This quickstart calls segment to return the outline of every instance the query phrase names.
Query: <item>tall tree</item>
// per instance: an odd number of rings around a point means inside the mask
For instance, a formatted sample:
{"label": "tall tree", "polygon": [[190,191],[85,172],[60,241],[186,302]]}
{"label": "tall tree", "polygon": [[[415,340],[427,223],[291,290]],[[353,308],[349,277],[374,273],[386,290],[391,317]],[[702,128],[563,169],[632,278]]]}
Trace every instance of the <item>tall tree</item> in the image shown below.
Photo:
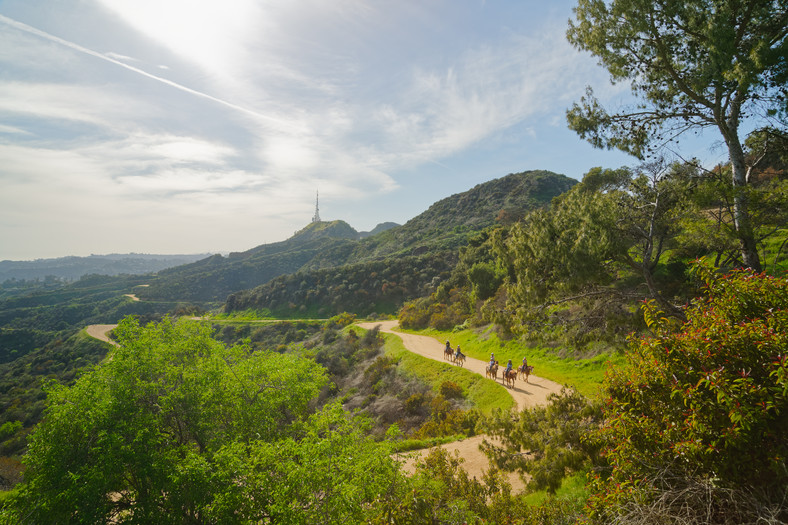
{"label": "tall tree", "polygon": [[567,37],[577,48],[591,52],[609,72],[613,82],[629,82],[640,104],[611,114],[602,107],[589,88],[585,96],[567,112],[568,126],[597,147],[618,148],[642,159],[649,150],[663,145],[690,130],[710,127],[718,130],[727,147],[731,164],[734,193],[734,222],[744,266],[757,270],[761,269],[756,240],[748,210],[746,157],[740,136],[742,120],[749,116],[760,122],[772,120],[783,127],[788,109],[788,62],[785,55],[788,50],[788,0],[658,0],[645,2],[637,0],[578,0],[575,21],[571,21]]}

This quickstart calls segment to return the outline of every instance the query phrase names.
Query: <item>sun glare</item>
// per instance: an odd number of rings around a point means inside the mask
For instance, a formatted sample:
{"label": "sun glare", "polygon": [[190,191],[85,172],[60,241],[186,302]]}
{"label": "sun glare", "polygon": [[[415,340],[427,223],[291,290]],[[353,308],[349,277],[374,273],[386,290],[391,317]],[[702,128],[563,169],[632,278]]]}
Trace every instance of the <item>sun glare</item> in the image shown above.
{"label": "sun glare", "polygon": [[102,4],[116,13],[129,24],[149,37],[161,43],[180,56],[212,72],[225,72],[239,51],[238,46],[252,31],[253,23],[259,24],[259,17],[255,17],[256,5],[252,0],[235,0],[231,3],[211,2],[195,2],[188,0],[138,0],[131,2],[124,0],[100,0]]}

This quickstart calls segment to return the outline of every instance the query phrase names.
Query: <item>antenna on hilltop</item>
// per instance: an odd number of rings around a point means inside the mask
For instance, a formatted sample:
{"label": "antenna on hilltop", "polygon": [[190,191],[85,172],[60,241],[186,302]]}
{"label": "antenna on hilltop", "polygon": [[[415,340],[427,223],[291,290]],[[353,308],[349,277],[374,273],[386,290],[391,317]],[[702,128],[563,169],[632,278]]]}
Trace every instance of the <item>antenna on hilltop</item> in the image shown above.
{"label": "antenna on hilltop", "polygon": [[319,191],[317,191],[316,194],[316,202],[315,213],[312,219],[312,223],[321,222],[321,220],[319,214]]}

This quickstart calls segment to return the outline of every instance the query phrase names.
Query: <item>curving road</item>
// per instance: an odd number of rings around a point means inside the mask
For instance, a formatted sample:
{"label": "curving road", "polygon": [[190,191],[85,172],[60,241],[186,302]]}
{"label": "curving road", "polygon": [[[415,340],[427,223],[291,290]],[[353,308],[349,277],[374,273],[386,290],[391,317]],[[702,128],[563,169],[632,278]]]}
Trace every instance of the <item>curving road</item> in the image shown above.
{"label": "curving road", "polygon": [[[356,323],[363,328],[368,330],[380,325],[380,332],[396,335],[401,338],[407,350],[427,358],[445,362],[443,355],[444,345],[433,337],[397,332],[393,329],[398,326],[398,320],[389,321]],[[521,379],[516,379],[514,387],[507,389],[516,403],[518,410],[546,404],[548,395],[552,393],[559,393],[562,388],[559,384],[532,374],[527,384]],[[457,453],[464,459],[463,467],[472,476],[481,479],[483,472],[490,467],[487,458],[478,447],[483,439],[490,439],[485,436],[475,436],[461,441],[441,446],[452,454]],[[89,325],[85,331],[91,336],[114,345],[118,345],[108,337],[108,333],[118,325]],[[487,362],[467,357],[464,368],[484,376]],[[524,483],[516,473],[508,473],[507,478],[515,491],[522,489]],[[409,453],[403,467],[411,473],[420,453]],[[499,374],[498,382],[502,381]]]}

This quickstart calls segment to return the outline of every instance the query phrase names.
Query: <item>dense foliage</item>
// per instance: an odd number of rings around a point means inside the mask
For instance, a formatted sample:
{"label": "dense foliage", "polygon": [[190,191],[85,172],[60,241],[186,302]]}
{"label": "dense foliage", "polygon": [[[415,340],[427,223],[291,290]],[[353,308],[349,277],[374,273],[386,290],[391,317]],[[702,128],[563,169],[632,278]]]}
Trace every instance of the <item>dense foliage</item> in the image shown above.
{"label": "dense foliage", "polygon": [[224,308],[226,312],[249,310],[266,310],[277,316],[300,316],[325,317],[349,311],[362,315],[373,313],[394,313],[404,301],[424,295],[429,292],[435,281],[448,274],[455,259],[446,253],[403,257],[348,265],[341,267],[292,274],[278,278],[271,282],[251,290],[233,294],[228,297]]}
{"label": "dense foliage", "polygon": [[785,130],[788,117],[788,41],[785,30],[788,19],[788,4],[783,0],[662,0],[651,2],[632,0],[580,0],[575,10],[576,20],[571,20],[567,36],[570,42],[580,49],[591,52],[608,71],[613,82],[627,82],[638,101],[636,105],[610,113],[601,106],[589,88],[587,95],[567,112],[570,127],[597,147],[618,148],[641,159],[691,130],[711,128],[723,139],[731,162],[732,210],[742,264],[761,271],[757,234],[751,222],[750,205],[746,190],[754,163],[748,163],[740,128],[746,121],[749,126]]}
{"label": "dense foliage", "polygon": [[528,489],[533,490],[546,490],[553,493],[559,488],[566,477],[578,473],[583,473],[602,464],[600,456],[601,441],[589,438],[589,433],[597,430],[602,420],[600,407],[573,390],[564,388],[560,395],[551,394],[548,405],[524,410],[515,416],[505,413],[497,413],[485,423],[487,433],[500,440],[500,444],[488,441],[484,443],[485,452],[500,469],[511,471],[516,471],[528,476]]}
{"label": "dense foliage", "polygon": [[[530,211],[518,221],[486,230],[468,243],[451,273],[430,295],[412,300],[399,311],[402,325],[411,328],[433,327],[444,331],[461,324],[497,323],[513,333],[535,339],[581,346],[599,343],[624,347],[626,334],[646,328],[638,306],[643,299],[655,300],[666,314],[683,319],[683,305],[698,293],[688,274],[689,261],[707,255],[717,268],[729,269],[742,264],[735,230],[730,185],[721,167],[712,172],[702,172],[693,165],[656,161],[642,164],[636,169],[591,169],[580,184],[553,200],[551,206]],[[777,273],[788,268],[785,222],[788,218],[788,183],[785,163],[776,156],[761,170],[753,171],[754,180],[748,189],[753,210],[751,223],[758,234],[760,258],[771,272]]]}
{"label": "dense foliage", "polygon": [[[787,520],[784,497],[788,488],[788,418],[784,417],[788,408],[788,280],[739,270],[723,277],[699,265],[697,271],[706,283],[708,296],[695,301],[687,312],[687,322],[679,325],[663,316],[652,302],[648,305],[647,318],[654,335],[635,341],[628,356],[629,366],[612,371],[606,383],[605,423],[600,433],[611,468],[597,476],[591,510],[601,523],[608,523],[616,513],[630,513],[632,502],[647,510],[652,502],[663,501],[665,493],[673,497],[671,512],[681,513],[681,507],[700,503],[684,500],[688,486],[701,485],[709,494],[707,523],[728,523],[728,517],[737,516],[732,522],[754,522],[774,511],[771,520]],[[740,509],[728,506],[730,490],[760,501],[762,515],[739,516]]]}
{"label": "dense foliage", "polygon": [[209,330],[194,323],[169,321],[143,327],[132,320],[125,320],[116,331],[120,346],[96,369],[80,378],[71,388],[51,383],[46,416],[33,433],[26,459],[25,481],[8,511],[17,523],[130,521],[143,523],[237,523],[270,519],[287,523],[337,522],[360,514],[363,501],[371,502],[395,471],[387,450],[364,437],[364,425],[333,404],[310,416],[310,403],[326,382],[324,371],[317,363],[290,355],[259,351],[252,353],[244,346],[227,347],[211,338]]}

